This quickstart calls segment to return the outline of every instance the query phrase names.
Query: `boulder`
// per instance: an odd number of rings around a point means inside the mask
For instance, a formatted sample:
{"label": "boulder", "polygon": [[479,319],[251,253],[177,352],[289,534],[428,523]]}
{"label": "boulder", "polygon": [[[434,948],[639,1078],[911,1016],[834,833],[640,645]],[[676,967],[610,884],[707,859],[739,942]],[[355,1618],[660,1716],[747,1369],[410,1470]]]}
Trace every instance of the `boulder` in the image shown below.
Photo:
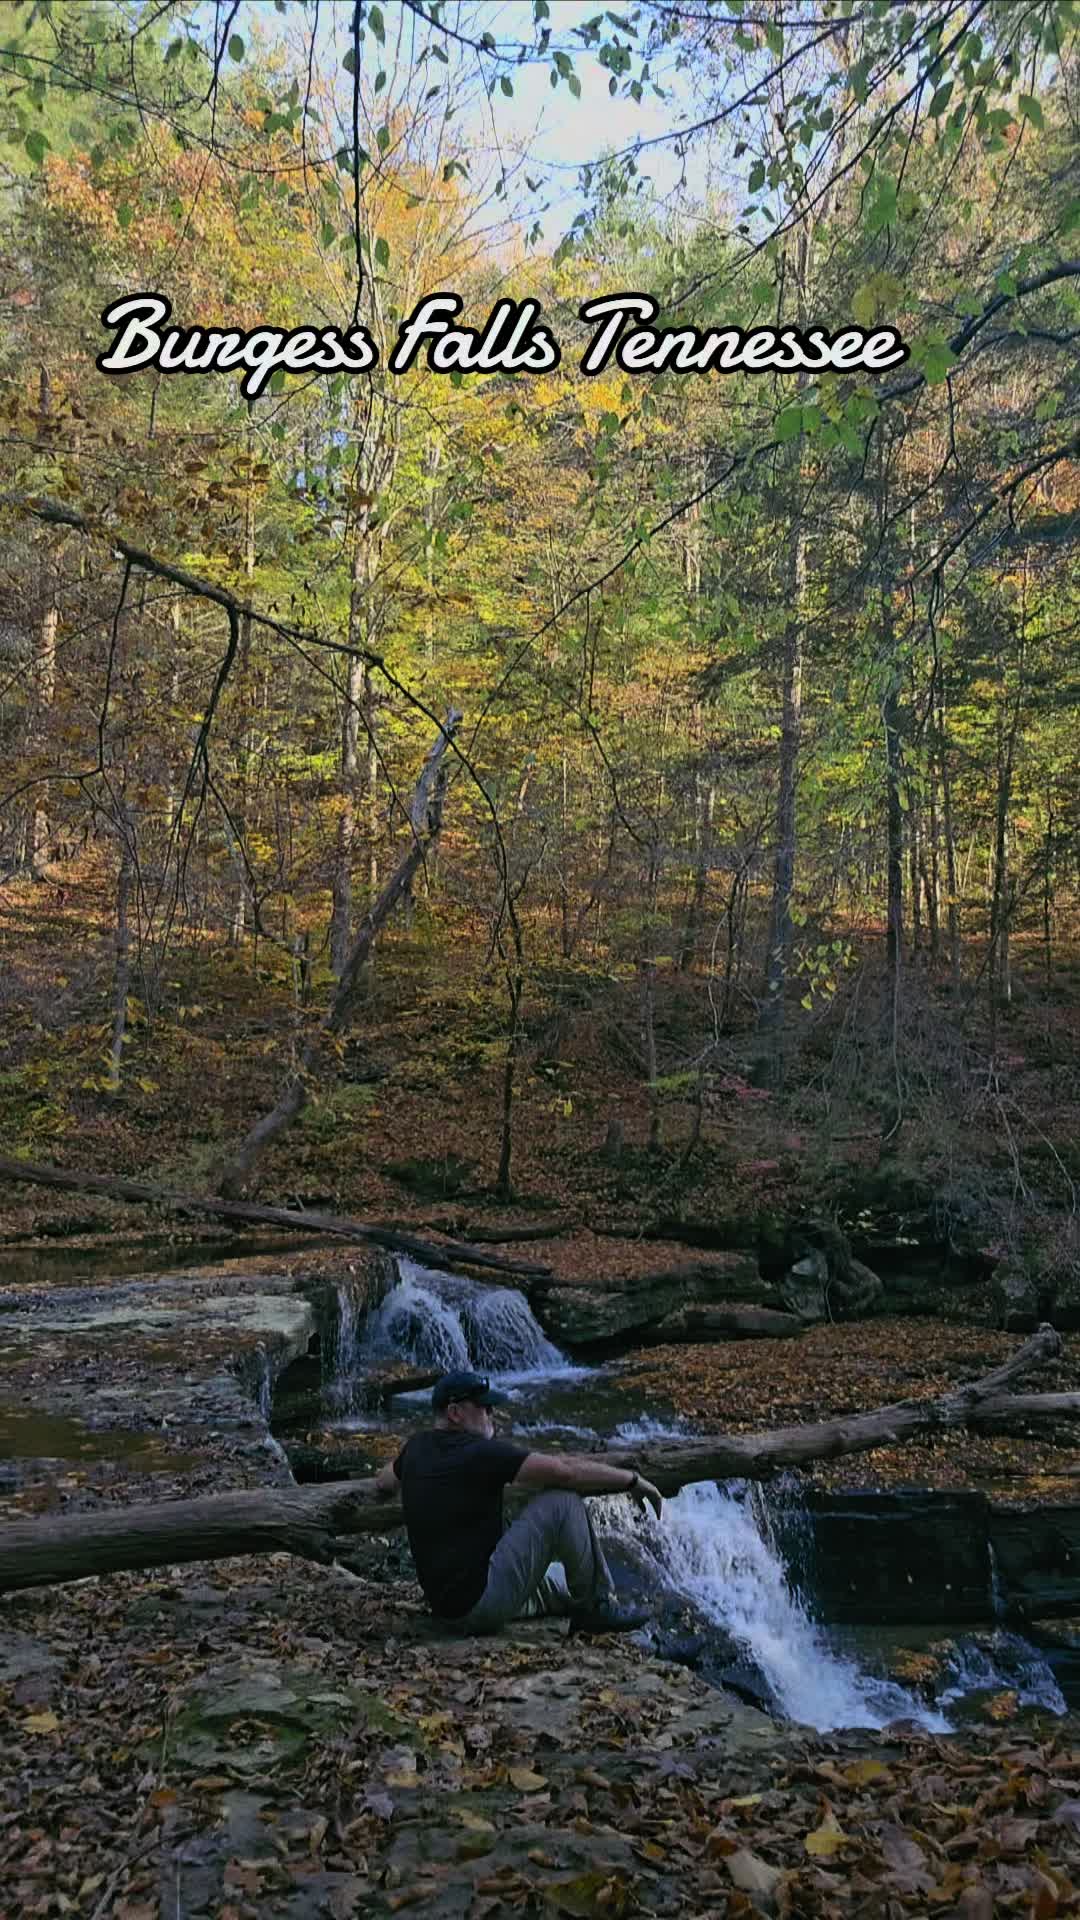
{"label": "boulder", "polygon": [[827,1257],[820,1249],[814,1249],[792,1265],[777,1289],[778,1304],[786,1312],[809,1324],[826,1319],[829,1315],[827,1300],[829,1281],[829,1265]]}
{"label": "boulder", "polygon": [[846,1234],[831,1220],[810,1219],[793,1223],[761,1248],[766,1271],[776,1277],[764,1304],[797,1315],[804,1323],[859,1318],[882,1309],[884,1286],[876,1273],[853,1255]]}
{"label": "boulder", "polygon": [[990,1286],[991,1301],[996,1325],[1007,1331],[1031,1331],[1038,1325],[1040,1320],[1040,1289],[1036,1278],[1020,1261],[1006,1260],[995,1269]]}

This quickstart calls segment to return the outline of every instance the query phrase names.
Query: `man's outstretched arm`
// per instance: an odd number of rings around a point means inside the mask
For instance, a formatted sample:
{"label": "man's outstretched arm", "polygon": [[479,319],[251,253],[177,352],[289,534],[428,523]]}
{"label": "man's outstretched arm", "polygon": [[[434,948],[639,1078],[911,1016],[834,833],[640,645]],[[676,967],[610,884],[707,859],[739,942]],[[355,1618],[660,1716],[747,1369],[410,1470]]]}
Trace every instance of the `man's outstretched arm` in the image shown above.
{"label": "man's outstretched arm", "polygon": [[659,1519],[662,1509],[662,1498],[657,1488],[643,1477],[629,1469],[606,1464],[590,1456],[550,1455],[535,1452],[527,1455],[512,1483],[514,1487],[526,1490],[558,1490],[589,1494],[631,1493],[638,1501],[647,1501]]}
{"label": "man's outstretched arm", "polygon": [[380,1467],[374,1478],[374,1486],[377,1497],[383,1499],[400,1496],[401,1488],[395,1469],[394,1463],[388,1463]]}

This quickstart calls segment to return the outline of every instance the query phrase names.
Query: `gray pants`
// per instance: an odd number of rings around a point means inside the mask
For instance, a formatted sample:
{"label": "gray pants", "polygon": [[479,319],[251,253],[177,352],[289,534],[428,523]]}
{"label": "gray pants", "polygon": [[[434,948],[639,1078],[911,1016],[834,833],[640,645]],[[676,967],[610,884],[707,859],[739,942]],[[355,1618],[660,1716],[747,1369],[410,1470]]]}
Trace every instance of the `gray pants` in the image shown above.
{"label": "gray pants", "polygon": [[[569,1614],[574,1609],[591,1607],[611,1593],[613,1586],[608,1566],[596,1541],[589,1512],[581,1496],[571,1492],[546,1491],[533,1498],[502,1536],[491,1558],[485,1591],[468,1613],[450,1624],[463,1633],[492,1633],[513,1619]],[[550,1570],[552,1563],[562,1563],[566,1581]]]}

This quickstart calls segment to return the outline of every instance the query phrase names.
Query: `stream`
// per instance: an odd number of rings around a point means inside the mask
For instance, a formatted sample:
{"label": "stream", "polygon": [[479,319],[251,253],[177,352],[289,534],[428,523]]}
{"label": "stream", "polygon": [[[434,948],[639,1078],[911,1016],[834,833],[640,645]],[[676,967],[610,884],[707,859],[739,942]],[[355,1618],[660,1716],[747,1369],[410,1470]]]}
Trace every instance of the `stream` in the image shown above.
{"label": "stream", "polygon": [[[795,1478],[771,1484],[695,1482],[665,1502],[662,1521],[621,1498],[593,1498],[592,1512],[621,1592],[651,1597],[657,1618],[642,1637],[661,1657],[678,1659],[781,1717],[825,1731],[847,1727],[881,1728],[902,1719],[944,1733],[979,1715],[994,1695],[1016,1695],[1016,1706],[1061,1715],[1068,1705],[1049,1663],[1039,1650],[1003,1627],[915,1629],[838,1628],[819,1619],[814,1600],[811,1522]],[[365,1321],[344,1289],[339,1291],[336,1339],[324,1365],[323,1424],[349,1441],[353,1473],[365,1434],[389,1431],[402,1435],[430,1423],[430,1388],[394,1395],[384,1407],[364,1387],[369,1374],[391,1362],[422,1370],[470,1367],[488,1373],[510,1402],[497,1416],[497,1431],[539,1450],[555,1444],[588,1450],[600,1437],[630,1444],[689,1435],[694,1429],[654,1399],[645,1417],[636,1399],[632,1368],[576,1365],[545,1337],[522,1294],[430,1271],[402,1257],[398,1282]],[[899,1655],[921,1657],[919,1684],[906,1686],[889,1672]],[[274,1432],[288,1444],[288,1428],[275,1419]]]}

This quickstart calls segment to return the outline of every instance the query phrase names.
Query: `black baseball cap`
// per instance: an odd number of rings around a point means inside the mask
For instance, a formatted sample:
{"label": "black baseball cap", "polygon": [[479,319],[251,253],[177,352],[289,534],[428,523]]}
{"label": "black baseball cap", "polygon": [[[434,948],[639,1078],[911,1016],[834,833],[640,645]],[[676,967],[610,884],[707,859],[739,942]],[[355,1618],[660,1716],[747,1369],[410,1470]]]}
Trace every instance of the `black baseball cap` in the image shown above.
{"label": "black baseball cap", "polygon": [[457,1371],[443,1375],[432,1388],[431,1404],[435,1411],[444,1411],[451,1403],[470,1402],[487,1408],[506,1404],[508,1397],[491,1388],[489,1377],[468,1371]]}

